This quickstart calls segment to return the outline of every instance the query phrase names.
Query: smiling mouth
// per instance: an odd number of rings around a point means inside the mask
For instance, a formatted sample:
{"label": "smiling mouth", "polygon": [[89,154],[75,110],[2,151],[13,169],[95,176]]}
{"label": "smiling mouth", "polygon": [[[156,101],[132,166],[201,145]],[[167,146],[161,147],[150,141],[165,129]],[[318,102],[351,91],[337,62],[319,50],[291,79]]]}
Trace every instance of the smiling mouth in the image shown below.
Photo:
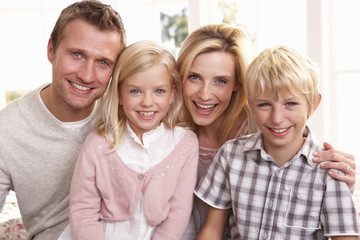
{"label": "smiling mouth", "polygon": [[195,101],[193,102],[196,107],[199,108],[207,110],[208,109],[212,109],[216,107],[217,105],[218,104],[209,105],[205,105],[197,103]]}
{"label": "smiling mouth", "polygon": [[270,129],[273,131],[277,133],[281,133],[285,132],[288,128],[283,128],[285,129]]}
{"label": "smiling mouth", "polygon": [[270,128],[269,126],[269,130],[273,132],[273,134],[280,135],[278,136],[282,135],[281,136],[287,132],[291,127],[284,128],[280,128],[274,129],[276,128]]}
{"label": "smiling mouth", "polygon": [[145,117],[150,117],[154,115],[156,113],[154,112],[143,112],[141,111],[137,113],[139,113],[139,114]]}
{"label": "smiling mouth", "polygon": [[91,89],[91,88],[83,86],[80,85],[72,82],[70,82],[71,85],[76,88],[83,91],[87,91]]}

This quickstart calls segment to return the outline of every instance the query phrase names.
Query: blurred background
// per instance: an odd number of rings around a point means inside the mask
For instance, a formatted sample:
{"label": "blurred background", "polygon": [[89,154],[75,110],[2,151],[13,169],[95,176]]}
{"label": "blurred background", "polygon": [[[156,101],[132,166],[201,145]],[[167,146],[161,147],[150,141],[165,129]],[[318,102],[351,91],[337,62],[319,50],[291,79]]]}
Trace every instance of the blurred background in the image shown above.
{"label": "blurred background", "polygon": [[[144,39],[160,41],[167,45],[176,56],[184,38],[195,29],[205,24],[222,22],[234,25],[246,25],[258,52],[275,44],[287,45],[308,56],[320,66],[322,77],[321,81],[322,103],[310,122],[313,130],[321,141],[326,140],[337,148],[355,155],[359,173],[360,165],[360,145],[359,141],[360,131],[359,124],[360,112],[357,106],[360,101],[360,34],[357,26],[360,21],[360,1],[355,0],[216,0],[104,0],[103,2],[112,5],[122,16],[127,34],[128,44]],[[46,57],[46,46],[52,29],[61,10],[74,1],[68,0],[47,1],[43,0],[14,0],[0,2],[0,27],[1,31],[0,44],[0,109],[6,106],[9,102],[40,85],[51,81],[51,66]]]}

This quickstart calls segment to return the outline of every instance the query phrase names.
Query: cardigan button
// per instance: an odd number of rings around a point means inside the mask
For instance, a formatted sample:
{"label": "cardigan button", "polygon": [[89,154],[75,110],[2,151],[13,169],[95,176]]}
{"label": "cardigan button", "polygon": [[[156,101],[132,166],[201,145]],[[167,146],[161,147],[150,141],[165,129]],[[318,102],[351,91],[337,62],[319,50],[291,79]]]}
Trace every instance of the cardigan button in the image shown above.
{"label": "cardigan button", "polygon": [[141,180],[145,179],[144,178],[144,176],[145,175],[142,174],[138,175],[138,179]]}

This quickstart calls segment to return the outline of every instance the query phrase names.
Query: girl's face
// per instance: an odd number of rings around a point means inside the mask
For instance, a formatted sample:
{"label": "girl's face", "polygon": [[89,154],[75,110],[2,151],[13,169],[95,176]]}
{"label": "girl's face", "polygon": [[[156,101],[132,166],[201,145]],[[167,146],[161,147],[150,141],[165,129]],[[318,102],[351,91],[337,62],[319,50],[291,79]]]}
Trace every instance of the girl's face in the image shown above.
{"label": "girl's face", "polygon": [[216,52],[203,53],[198,55],[194,60],[187,78],[183,83],[183,96],[187,107],[195,123],[200,126],[218,125],[223,119],[223,114],[230,102],[232,94],[236,90],[235,81],[235,69],[233,57],[230,53],[216,51]]}
{"label": "girl's face", "polygon": [[171,77],[164,65],[156,65],[130,76],[121,83],[119,91],[119,104],[122,105],[130,125],[132,129],[141,141],[143,133],[150,131],[159,126],[161,121],[167,113],[170,106],[174,100],[175,88],[172,82]]}

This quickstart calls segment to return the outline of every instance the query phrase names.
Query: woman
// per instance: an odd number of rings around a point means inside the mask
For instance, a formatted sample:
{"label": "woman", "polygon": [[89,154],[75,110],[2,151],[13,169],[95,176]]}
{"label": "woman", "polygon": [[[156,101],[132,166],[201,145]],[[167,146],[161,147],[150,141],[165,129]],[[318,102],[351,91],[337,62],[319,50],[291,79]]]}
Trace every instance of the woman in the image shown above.
{"label": "woman", "polygon": [[[218,149],[226,141],[256,131],[255,124],[250,113],[244,92],[244,77],[247,66],[254,56],[254,52],[251,41],[244,29],[224,24],[210,24],[196,30],[185,39],[178,57],[177,61],[183,85],[183,96],[186,106],[182,110],[180,117],[193,126],[199,140],[199,146],[198,181],[202,178]],[[324,147],[327,151],[316,153],[314,160],[319,162],[328,161],[334,162],[322,164],[322,168],[331,168],[343,171],[345,175],[329,171],[333,177],[345,182],[352,188],[355,183],[355,170],[356,166],[354,156],[333,149],[330,144],[324,142]],[[207,205],[199,199],[195,199],[192,216],[186,233],[183,239],[195,239],[205,222],[207,214]]]}

